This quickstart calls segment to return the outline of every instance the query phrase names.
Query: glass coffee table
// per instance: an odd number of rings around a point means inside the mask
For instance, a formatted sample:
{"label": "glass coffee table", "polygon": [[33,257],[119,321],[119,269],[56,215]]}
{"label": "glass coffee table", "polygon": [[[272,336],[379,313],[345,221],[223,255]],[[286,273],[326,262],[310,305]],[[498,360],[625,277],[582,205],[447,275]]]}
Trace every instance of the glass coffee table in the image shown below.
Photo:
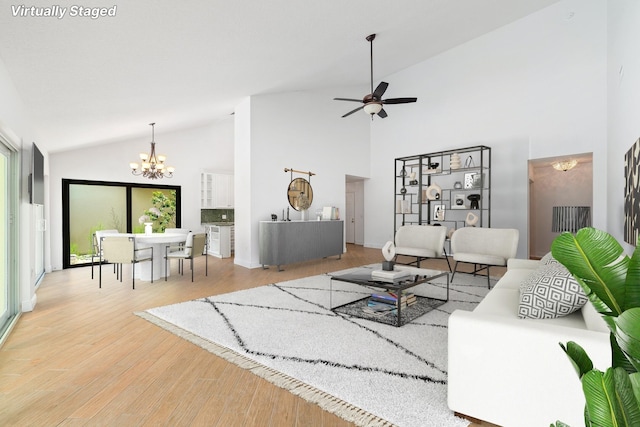
{"label": "glass coffee table", "polygon": [[[381,280],[372,276],[372,272],[377,269],[363,267],[354,269],[346,273],[330,274],[330,302],[329,306],[332,311],[350,315],[396,326],[401,326],[447,302],[449,298],[449,272],[395,265],[395,270],[405,270],[409,272],[409,276],[391,281]],[[357,300],[343,303],[333,308],[334,281],[350,283],[369,288],[374,290],[373,294],[362,298],[362,292]],[[415,303],[408,305],[403,300],[409,294],[408,290],[427,283],[439,278],[446,278],[446,299],[436,298],[415,294]],[[391,307],[378,312],[374,311],[370,305],[372,295],[380,292],[395,296],[395,309]]]}

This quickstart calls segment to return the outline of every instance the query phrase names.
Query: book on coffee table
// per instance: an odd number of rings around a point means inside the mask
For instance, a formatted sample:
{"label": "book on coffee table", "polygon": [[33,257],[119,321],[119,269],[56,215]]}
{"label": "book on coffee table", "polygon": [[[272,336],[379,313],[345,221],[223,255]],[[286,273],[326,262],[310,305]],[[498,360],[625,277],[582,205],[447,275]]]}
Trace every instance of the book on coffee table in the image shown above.
{"label": "book on coffee table", "polygon": [[374,270],[371,274],[371,278],[374,280],[393,282],[400,279],[411,276],[411,272],[403,270],[396,271]]}

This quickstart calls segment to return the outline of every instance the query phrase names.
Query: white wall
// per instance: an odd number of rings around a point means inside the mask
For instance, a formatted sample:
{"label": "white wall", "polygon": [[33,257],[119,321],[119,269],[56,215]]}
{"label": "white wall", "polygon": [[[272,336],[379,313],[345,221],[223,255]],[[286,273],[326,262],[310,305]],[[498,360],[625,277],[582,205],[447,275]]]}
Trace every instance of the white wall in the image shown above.
{"label": "white wall", "polygon": [[[593,151],[594,169],[606,174],[607,165],[606,78],[606,3],[598,0],[565,0],[403,71],[385,78],[390,84],[386,97],[418,96],[417,104],[388,106],[388,119],[374,121],[372,127],[372,175],[366,186],[366,227],[365,246],[380,247],[391,238],[393,231],[392,201],[384,202],[380,195],[393,194],[393,158],[481,144],[493,147],[492,227],[517,227],[520,231],[519,257],[527,257],[527,159]],[[607,215],[605,180],[594,180],[594,226],[605,228]],[[629,146],[638,135],[628,140]]]}
{"label": "white wall", "polygon": [[173,178],[154,181],[130,174],[129,162],[138,161],[138,153],[150,151],[151,128],[145,124],[140,125],[149,132],[140,137],[119,142],[54,153],[50,155],[51,246],[51,257],[52,269],[57,270],[62,268],[62,179],[79,179],[101,181],[175,185],[181,186],[181,195],[182,227],[200,230],[200,175],[201,171],[222,172],[230,172],[234,169],[233,148],[233,117],[222,121],[216,122],[206,126],[168,133],[163,132],[161,122],[155,125],[155,137],[157,154],[166,154],[168,164],[176,168]]}
{"label": "white wall", "polygon": [[[640,56],[638,46],[638,24],[640,20],[640,2],[633,0],[610,0],[608,4],[607,14],[608,24],[608,65],[607,72],[608,94],[608,154],[607,172],[606,203],[608,210],[607,230],[630,250],[634,249],[623,243],[624,207],[624,190],[625,186],[624,169],[624,155],[631,146],[640,136],[640,122],[638,113],[640,109]],[[594,178],[602,176],[602,171],[594,165]]]}
{"label": "white wall", "polygon": [[[236,200],[241,199],[243,205],[236,204],[236,242],[235,263],[250,268],[259,267],[259,220],[269,220],[272,213],[281,218],[289,206],[286,194],[291,175],[284,172],[284,167],[316,173],[311,179],[314,197],[310,210],[311,214],[325,206],[336,206],[344,213],[345,197],[345,175],[367,177],[369,173],[369,122],[364,116],[340,118],[352,105],[331,100],[336,96],[345,96],[350,93],[364,93],[362,88],[343,89],[315,92],[300,92],[255,96],[243,102],[235,111],[236,121],[251,128],[241,135],[236,131]],[[300,219],[300,213],[291,209],[289,215],[292,220]],[[251,175],[249,179],[239,178],[239,174]],[[240,206],[247,212],[241,212]]]}

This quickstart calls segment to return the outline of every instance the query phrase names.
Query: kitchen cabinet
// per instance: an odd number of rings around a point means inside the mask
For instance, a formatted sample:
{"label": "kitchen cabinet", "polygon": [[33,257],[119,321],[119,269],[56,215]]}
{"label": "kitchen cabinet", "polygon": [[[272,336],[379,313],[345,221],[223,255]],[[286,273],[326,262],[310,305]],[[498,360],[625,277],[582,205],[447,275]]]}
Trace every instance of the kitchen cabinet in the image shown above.
{"label": "kitchen cabinet", "polygon": [[231,174],[208,173],[204,172],[201,175],[201,209],[225,209],[234,207],[234,176]]}
{"label": "kitchen cabinet", "polygon": [[211,224],[206,226],[208,238],[208,254],[220,258],[226,258],[230,257],[233,250],[233,237],[234,229],[233,225],[213,225]]}

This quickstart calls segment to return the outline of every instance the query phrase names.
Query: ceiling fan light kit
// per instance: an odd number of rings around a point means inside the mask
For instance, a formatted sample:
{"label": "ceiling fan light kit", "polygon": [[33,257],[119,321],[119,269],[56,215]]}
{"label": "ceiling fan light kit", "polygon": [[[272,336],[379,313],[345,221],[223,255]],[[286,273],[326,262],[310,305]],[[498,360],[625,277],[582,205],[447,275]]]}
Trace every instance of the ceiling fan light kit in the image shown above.
{"label": "ceiling fan light kit", "polygon": [[373,86],[373,41],[377,35],[371,34],[365,38],[370,44],[370,83],[371,93],[365,96],[362,100],[350,98],[334,98],[334,100],[354,102],[361,102],[363,105],[343,115],[343,118],[348,116],[360,110],[362,110],[373,118],[373,116],[377,114],[380,118],[386,118],[387,114],[383,107],[384,104],[399,104],[416,102],[417,98],[413,97],[407,98],[399,98],[381,99],[388,86],[387,82],[381,82],[374,91]]}

